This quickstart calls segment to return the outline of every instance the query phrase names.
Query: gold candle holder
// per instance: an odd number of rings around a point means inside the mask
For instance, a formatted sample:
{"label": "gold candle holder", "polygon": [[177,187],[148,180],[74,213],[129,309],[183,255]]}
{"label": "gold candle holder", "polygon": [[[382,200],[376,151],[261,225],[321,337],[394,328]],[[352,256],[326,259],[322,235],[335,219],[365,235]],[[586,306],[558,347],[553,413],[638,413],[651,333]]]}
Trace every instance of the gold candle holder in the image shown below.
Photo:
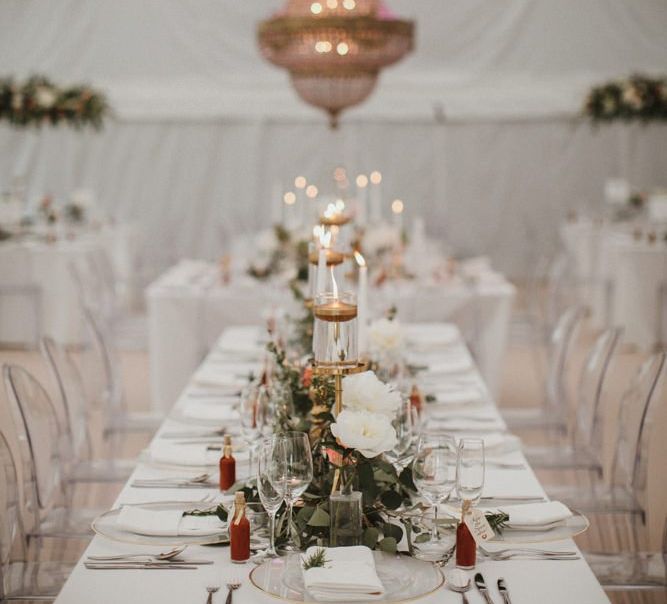
{"label": "gold candle holder", "polygon": [[323,214],[320,217],[320,224],[324,226],[335,226],[340,227],[345,225],[349,223],[351,219],[351,215],[344,213],[337,213],[329,215]]}
{"label": "gold candle holder", "polygon": [[[325,248],[326,259],[326,263],[329,267],[338,265],[344,262],[345,258],[344,254],[336,251],[329,248]],[[309,264],[317,266],[319,261],[319,251],[314,251],[309,254]]]}

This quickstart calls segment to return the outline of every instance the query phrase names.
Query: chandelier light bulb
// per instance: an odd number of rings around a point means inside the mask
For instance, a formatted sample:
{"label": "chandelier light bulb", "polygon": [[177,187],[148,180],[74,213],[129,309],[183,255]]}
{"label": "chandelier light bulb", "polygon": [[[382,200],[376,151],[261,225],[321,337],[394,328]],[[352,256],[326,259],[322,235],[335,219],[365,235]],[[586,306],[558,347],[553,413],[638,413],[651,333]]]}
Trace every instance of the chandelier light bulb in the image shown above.
{"label": "chandelier light bulb", "polygon": [[300,189],[304,189],[307,185],[307,181],[305,177],[303,176],[297,176],[295,179],[294,184],[296,188]]}
{"label": "chandelier light bulb", "polygon": [[318,192],[318,188],[314,185],[309,185],[306,189],[306,194],[308,198],[313,199],[317,196]]}
{"label": "chandelier light bulb", "polygon": [[372,171],[370,175],[370,182],[373,184],[380,184],[382,180],[382,176],[380,172],[378,171]]}
{"label": "chandelier light bulb", "polygon": [[355,0],[343,0],[343,7],[347,10],[354,10],[356,6],[356,4]]}
{"label": "chandelier light bulb", "polygon": [[322,8],[323,8],[320,2],[314,2],[313,4],[312,2],[310,9],[312,14],[314,15],[318,15],[322,12]]}
{"label": "chandelier light bulb", "polygon": [[363,174],[359,174],[356,178],[356,183],[357,187],[363,188],[367,186],[368,184],[368,178],[367,176]]}
{"label": "chandelier light bulb", "polygon": [[334,10],[338,7],[338,1],[336,0],[327,0],[326,4],[329,9]]}
{"label": "chandelier light bulb", "polygon": [[296,196],[294,192],[290,191],[284,194],[283,200],[286,205],[293,205],[296,201]]}
{"label": "chandelier light bulb", "polygon": [[336,50],[339,55],[344,56],[348,54],[349,50],[349,45],[345,42],[341,42],[337,44]]}

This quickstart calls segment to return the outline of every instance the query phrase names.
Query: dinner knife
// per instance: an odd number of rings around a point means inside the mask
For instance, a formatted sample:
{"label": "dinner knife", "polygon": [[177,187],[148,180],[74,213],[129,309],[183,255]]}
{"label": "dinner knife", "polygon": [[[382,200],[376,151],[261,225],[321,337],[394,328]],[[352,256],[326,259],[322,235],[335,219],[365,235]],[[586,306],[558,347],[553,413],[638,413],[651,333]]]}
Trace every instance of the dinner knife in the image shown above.
{"label": "dinner knife", "polygon": [[476,573],[474,577],[474,581],[477,588],[480,593],[484,598],[487,604],[494,604],[488,592],[484,578],[481,573]]}
{"label": "dinner knife", "polygon": [[504,578],[500,577],[497,582],[498,589],[502,597],[505,604],[512,604],[510,596]]}

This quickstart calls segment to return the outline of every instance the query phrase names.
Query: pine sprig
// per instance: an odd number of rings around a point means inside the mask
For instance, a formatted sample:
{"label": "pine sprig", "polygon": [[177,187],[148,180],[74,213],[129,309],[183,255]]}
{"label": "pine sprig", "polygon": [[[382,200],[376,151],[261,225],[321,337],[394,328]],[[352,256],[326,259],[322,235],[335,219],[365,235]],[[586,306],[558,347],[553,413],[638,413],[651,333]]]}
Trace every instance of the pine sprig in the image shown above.
{"label": "pine sprig", "polygon": [[506,526],[509,519],[509,515],[502,512],[497,512],[499,513],[486,514],[486,519],[493,530],[496,534],[500,534]]}
{"label": "pine sprig", "polygon": [[203,510],[196,509],[184,512],[182,516],[217,516],[222,522],[226,522],[228,518],[228,511],[224,505],[221,503],[214,508],[211,508]]}
{"label": "pine sprig", "polygon": [[318,548],[315,552],[305,559],[304,559],[302,564],[304,572],[312,568],[324,567],[328,563],[331,561],[326,558],[326,550],[323,548]]}

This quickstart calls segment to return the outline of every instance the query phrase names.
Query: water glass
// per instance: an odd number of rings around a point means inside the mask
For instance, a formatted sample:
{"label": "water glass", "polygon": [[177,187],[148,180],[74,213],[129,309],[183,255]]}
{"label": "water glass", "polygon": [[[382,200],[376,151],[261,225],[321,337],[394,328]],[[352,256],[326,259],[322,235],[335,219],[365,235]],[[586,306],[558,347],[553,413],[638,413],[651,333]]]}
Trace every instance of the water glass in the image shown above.
{"label": "water glass", "polygon": [[257,458],[257,488],[261,502],[269,517],[269,547],[264,553],[264,557],[276,557],[275,544],[275,517],[284,500],[285,494],[282,488],[283,483],[278,478],[280,465],[274,457],[275,449],[275,439],[271,438],[260,443]]}
{"label": "water glass", "polygon": [[466,500],[471,501],[473,505],[479,502],[484,485],[485,477],[485,457],[484,440],[477,438],[462,438],[459,442],[457,455],[456,478],[456,490],[459,497],[462,501]]}

